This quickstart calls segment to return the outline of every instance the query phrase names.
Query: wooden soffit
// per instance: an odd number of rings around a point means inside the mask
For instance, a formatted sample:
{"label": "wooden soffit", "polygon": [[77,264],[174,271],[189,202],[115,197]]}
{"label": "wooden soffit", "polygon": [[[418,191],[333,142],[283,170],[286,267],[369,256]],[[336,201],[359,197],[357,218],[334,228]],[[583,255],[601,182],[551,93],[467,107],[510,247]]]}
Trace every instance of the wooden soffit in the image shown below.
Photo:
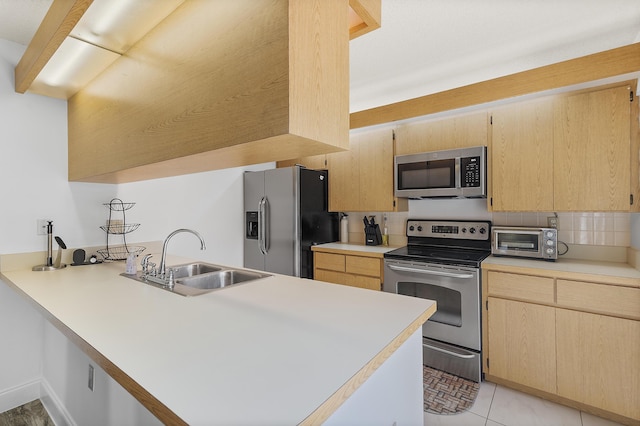
{"label": "wooden soffit", "polygon": [[365,110],[350,114],[350,128],[354,129],[417,117],[496,101],[560,88],[633,73],[640,72],[640,42],[625,46],[513,74],[469,85]]}

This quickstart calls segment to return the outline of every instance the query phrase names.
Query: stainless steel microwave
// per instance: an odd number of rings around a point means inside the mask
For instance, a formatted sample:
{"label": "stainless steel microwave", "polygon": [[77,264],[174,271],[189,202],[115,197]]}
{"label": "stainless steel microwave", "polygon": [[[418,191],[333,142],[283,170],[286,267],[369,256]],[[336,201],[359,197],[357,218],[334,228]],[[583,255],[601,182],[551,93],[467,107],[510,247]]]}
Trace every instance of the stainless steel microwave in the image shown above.
{"label": "stainless steel microwave", "polygon": [[486,178],[487,171],[486,146],[474,147],[396,156],[394,160],[394,188],[396,197],[411,198],[433,198],[437,197],[460,198],[481,198],[486,197]]}
{"label": "stainless steel microwave", "polygon": [[491,237],[492,255],[498,255],[533,258],[555,261],[558,255],[558,249],[557,230],[553,228],[521,227],[509,227],[493,226],[491,229]]}

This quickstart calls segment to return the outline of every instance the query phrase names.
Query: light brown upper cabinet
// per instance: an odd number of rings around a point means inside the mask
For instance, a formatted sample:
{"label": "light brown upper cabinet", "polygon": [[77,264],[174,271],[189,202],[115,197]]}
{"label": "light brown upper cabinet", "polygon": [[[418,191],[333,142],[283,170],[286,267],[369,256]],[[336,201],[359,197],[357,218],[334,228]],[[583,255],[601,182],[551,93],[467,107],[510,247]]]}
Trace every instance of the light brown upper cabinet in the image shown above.
{"label": "light brown upper cabinet", "polygon": [[329,211],[356,211],[373,212],[396,211],[406,211],[408,204],[407,199],[398,199],[394,197],[393,171],[394,149],[393,129],[378,129],[350,134],[350,150],[341,152],[327,154],[327,162],[329,173]]}
{"label": "light brown upper cabinet", "polygon": [[435,120],[411,122],[398,125],[396,129],[396,155],[401,155],[419,153],[431,151],[462,148],[487,145],[487,112],[483,111],[454,117]]}
{"label": "light brown upper cabinet", "polygon": [[556,210],[567,211],[628,211],[630,206],[630,89],[627,85],[608,89],[562,97],[556,102],[554,140],[554,205]]}
{"label": "light brown upper cabinet", "polygon": [[638,155],[630,155],[633,146],[637,146],[636,136],[632,137],[630,86],[626,84],[612,87],[522,102],[495,109],[491,112],[490,167],[491,208],[495,211],[628,211],[638,208],[631,204],[631,195],[637,191],[638,182],[633,183],[631,170],[638,167]]}
{"label": "light brown upper cabinet", "polygon": [[[167,16],[124,51],[115,52],[117,58],[79,90],[55,92],[68,95],[69,181],[116,183],[156,178],[327,153],[347,149],[349,128],[348,81],[349,40],[379,26],[381,0],[235,0],[231,1],[177,1]],[[38,90],[32,83],[65,39],[100,0],[54,0],[50,10],[16,69],[16,91]],[[85,43],[90,47],[100,49],[99,43]],[[84,44],[75,34],[71,39]]]}
{"label": "light brown upper cabinet", "polygon": [[497,109],[492,112],[490,163],[493,211],[553,211],[553,98],[544,98],[539,100],[518,103]]}

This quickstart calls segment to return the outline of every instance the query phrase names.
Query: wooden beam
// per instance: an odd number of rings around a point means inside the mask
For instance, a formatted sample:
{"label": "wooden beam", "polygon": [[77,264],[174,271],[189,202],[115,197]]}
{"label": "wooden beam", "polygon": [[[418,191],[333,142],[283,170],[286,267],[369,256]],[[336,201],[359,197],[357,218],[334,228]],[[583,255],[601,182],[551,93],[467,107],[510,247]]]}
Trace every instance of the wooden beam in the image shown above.
{"label": "wooden beam", "polygon": [[391,122],[456,109],[563,87],[636,72],[640,72],[640,42],[630,45],[505,76],[400,102],[352,113],[350,115],[350,128],[353,129]]}
{"label": "wooden beam", "polygon": [[34,80],[66,38],[94,0],[54,0],[42,22],[33,38],[15,69],[15,90],[19,93],[25,93],[29,88]]}
{"label": "wooden beam", "polygon": [[349,28],[350,34],[350,39],[353,39],[381,27],[381,0],[349,0],[349,5],[357,15],[361,18],[363,22],[356,26]]}

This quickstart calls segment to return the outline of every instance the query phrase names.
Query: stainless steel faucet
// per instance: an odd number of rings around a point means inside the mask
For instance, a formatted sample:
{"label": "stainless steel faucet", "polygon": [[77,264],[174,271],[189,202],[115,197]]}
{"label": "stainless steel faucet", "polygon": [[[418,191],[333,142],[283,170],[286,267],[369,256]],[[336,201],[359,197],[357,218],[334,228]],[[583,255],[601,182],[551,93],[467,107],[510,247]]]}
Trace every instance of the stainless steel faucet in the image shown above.
{"label": "stainless steel faucet", "polygon": [[169,240],[176,234],[185,232],[192,233],[200,239],[201,246],[201,250],[205,250],[206,248],[204,240],[199,233],[193,230],[189,229],[177,229],[168,235],[164,242],[163,247],[160,266],[159,269],[159,275],[164,280],[166,271],[165,272],[166,260],[166,251]]}

